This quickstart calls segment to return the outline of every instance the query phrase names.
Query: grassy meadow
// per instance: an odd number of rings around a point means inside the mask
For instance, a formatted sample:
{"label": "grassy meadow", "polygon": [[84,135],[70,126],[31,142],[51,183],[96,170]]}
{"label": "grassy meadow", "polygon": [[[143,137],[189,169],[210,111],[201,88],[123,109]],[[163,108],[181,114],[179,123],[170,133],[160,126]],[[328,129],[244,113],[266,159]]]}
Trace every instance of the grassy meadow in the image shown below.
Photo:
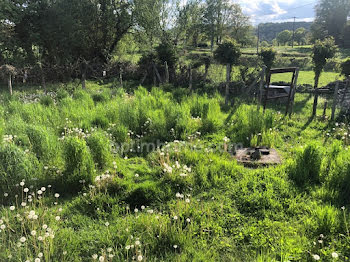
{"label": "grassy meadow", "polygon": [[[346,261],[350,255],[349,212],[350,175],[349,128],[348,123],[332,122],[319,118],[310,121],[313,98],[307,94],[296,94],[294,114],[291,119],[283,117],[284,103],[270,104],[265,114],[257,110],[256,104],[238,99],[234,107],[225,107],[223,97],[217,93],[210,96],[191,93],[186,89],[165,91],[165,87],[137,88],[131,93],[112,83],[88,82],[87,90],[74,89],[73,84],[52,86],[47,94],[35,88],[16,91],[11,98],[6,92],[1,92],[0,129],[3,140],[0,147],[0,261],[221,261]],[[230,152],[226,150],[228,144],[255,145],[259,139],[262,145],[275,147],[284,160],[281,165],[255,169],[247,168],[237,163]]]}

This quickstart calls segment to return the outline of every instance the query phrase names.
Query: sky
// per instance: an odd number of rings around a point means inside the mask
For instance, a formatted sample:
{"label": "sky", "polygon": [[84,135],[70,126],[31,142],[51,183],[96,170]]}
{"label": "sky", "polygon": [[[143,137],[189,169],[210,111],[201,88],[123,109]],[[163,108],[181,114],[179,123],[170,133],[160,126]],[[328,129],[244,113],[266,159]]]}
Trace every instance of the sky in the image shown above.
{"label": "sky", "polygon": [[318,0],[233,0],[233,2],[239,3],[242,7],[245,14],[251,16],[251,22],[255,25],[260,23],[271,22],[284,22],[293,21],[293,17],[297,17],[295,21],[313,21],[314,17],[314,8]]}

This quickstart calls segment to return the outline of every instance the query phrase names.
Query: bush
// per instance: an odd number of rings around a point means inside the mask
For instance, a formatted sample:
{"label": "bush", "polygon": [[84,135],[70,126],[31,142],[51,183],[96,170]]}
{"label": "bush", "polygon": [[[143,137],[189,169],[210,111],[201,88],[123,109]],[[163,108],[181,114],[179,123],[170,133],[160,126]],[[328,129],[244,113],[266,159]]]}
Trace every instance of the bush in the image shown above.
{"label": "bush", "polygon": [[65,90],[62,88],[60,88],[56,93],[56,98],[59,100],[61,100],[69,96],[69,93]]}
{"label": "bush", "polygon": [[178,59],[175,46],[174,45],[170,40],[163,40],[160,45],[156,48],[157,55],[159,60],[162,66],[166,61],[169,67],[170,68],[174,68],[176,64]]}
{"label": "bush", "polygon": [[26,133],[29,139],[29,141],[33,151],[36,155],[39,160],[44,160],[42,159],[49,160],[50,158],[50,143],[48,135],[46,131],[42,128],[35,126],[28,126],[26,130]]}
{"label": "bush", "polygon": [[232,118],[231,127],[228,129],[227,136],[230,137],[233,142],[240,143],[249,146],[251,142],[255,135],[261,134],[273,127],[274,117],[271,112],[266,112],[265,114],[256,111],[256,108],[244,105],[239,107],[236,111]]}
{"label": "bush", "polygon": [[63,176],[63,180],[67,187],[67,191],[72,192],[79,191],[82,187],[81,181],[84,180],[86,184],[91,184],[93,180],[94,166],[90,152],[87,146],[85,141],[76,137],[67,137],[64,143],[64,152],[63,156],[65,161],[65,170]]}
{"label": "bush", "polygon": [[94,94],[93,93],[92,98],[95,103],[100,103],[108,101],[108,98],[106,94],[102,93],[97,93],[99,94]]}
{"label": "bush", "polygon": [[94,118],[93,119],[91,122],[91,126],[95,127],[99,127],[103,129],[107,128],[109,126],[109,122],[107,118],[101,115],[99,115]]}
{"label": "bush", "polygon": [[299,186],[303,187],[311,184],[320,183],[320,172],[322,159],[323,155],[320,148],[320,147],[312,144],[307,146],[304,150],[298,152],[296,158],[295,163],[289,171],[290,178]]}
{"label": "bush", "polygon": [[89,147],[94,161],[97,166],[100,170],[107,168],[111,161],[112,157],[111,152],[110,143],[108,139],[103,133],[100,132],[96,132],[89,136],[87,140],[87,144]]}
{"label": "bush", "polygon": [[334,157],[334,159],[331,159],[331,162],[329,166],[328,179],[327,183],[330,189],[330,191],[335,193],[335,196],[341,205],[350,203],[349,197],[350,193],[350,154],[347,150],[346,152],[342,151],[337,153],[337,154],[329,157]]}
{"label": "bush", "polygon": [[340,222],[339,220],[340,216],[340,212],[335,207],[328,205],[324,205],[326,206],[320,206],[316,207],[314,211],[314,215],[316,219],[316,230],[315,235],[325,234],[326,235],[332,234],[337,232],[340,228]]}
{"label": "bush", "polygon": [[237,63],[239,58],[241,54],[239,47],[235,41],[226,41],[218,46],[214,53],[214,58],[221,64],[228,64],[232,65]]}
{"label": "bush", "polygon": [[41,96],[40,99],[40,104],[44,105],[45,106],[50,106],[54,104],[54,100],[49,96]]}
{"label": "bush", "polygon": [[345,76],[349,76],[350,74],[350,58],[349,58],[345,60],[341,63],[341,74]]}
{"label": "bush", "polygon": [[1,192],[9,192],[6,190],[12,190],[12,187],[23,180],[25,180],[32,184],[32,179],[38,178],[40,167],[38,160],[32,155],[26,153],[16,146],[12,144],[4,144],[0,146],[0,186]]}
{"label": "bush", "polygon": [[270,71],[274,63],[276,56],[276,51],[275,51],[271,48],[263,48],[259,55],[261,58],[264,64],[267,68],[267,74]]}
{"label": "bush", "polygon": [[124,143],[125,142],[129,139],[128,130],[125,126],[121,124],[117,124],[109,129],[109,133],[111,134],[114,141],[118,144]]}

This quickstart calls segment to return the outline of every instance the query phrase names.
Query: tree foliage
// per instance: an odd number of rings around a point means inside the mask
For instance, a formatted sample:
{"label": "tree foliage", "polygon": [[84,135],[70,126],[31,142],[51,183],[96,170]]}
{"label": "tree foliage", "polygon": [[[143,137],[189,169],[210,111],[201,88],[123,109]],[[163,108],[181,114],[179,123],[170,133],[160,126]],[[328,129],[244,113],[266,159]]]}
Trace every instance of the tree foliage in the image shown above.
{"label": "tree foliage", "polygon": [[350,58],[348,58],[342,62],[341,65],[341,74],[345,76],[350,76]]}
{"label": "tree foliage", "polygon": [[284,45],[285,45],[292,40],[292,32],[288,30],[285,30],[281,32],[277,35],[277,38],[276,38],[279,44]]}
{"label": "tree foliage", "polygon": [[336,44],[341,45],[343,44],[344,32],[345,27],[347,22],[347,18],[350,13],[350,0],[321,0],[316,7],[316,18],[314,24],[312,28],[313,36],[314,40],[319,39],[323,39],[329,36],[334,37]]}
{"label": "tree foliage", "polygon": [[314,66],[315,78],[317,81],[321,74],[327,62],[327,60],[332,58],[336,55],[337,48],[335,44],[334,38],[330,37],[322,41],[321,40],[317,40],[313,46],[312,51],[312,58]]}
{"label": "tree foliage", "polygon": [[264,50],[263,48],[259,55],[261,58],[264,64],[267,68],[267,74],[270,71],[274,63],[276,56],[276,51],[271,48],[265,48]]}
{"label": "tree foliage", "polygon": [[214,55],[215,60],[222,64],[226,64],[233,65],[237,63],[239,58],[241,54],[240,49],[236,42],[234,41],[226,41],[223,43],[218,45],[218,48],[215,50]]}

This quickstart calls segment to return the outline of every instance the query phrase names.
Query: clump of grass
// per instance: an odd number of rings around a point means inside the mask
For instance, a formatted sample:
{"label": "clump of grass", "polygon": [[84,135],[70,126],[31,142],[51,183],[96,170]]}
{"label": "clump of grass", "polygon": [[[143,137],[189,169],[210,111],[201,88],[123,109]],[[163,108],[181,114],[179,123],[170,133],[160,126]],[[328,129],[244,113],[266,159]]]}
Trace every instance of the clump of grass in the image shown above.
{"label": "clump of grass", "polygon": [[95,103],[102,103],[108,101],[108,96],[104,93],[95,93],[97,94],[92,94],[92,98]]}
{"label": "clump of grass", "polygon": [[29,141],[33,151],[36,155],[39,160],[46,160],[50,159],[51,156],[50,151],[50,143],[49,138],[47,132],[42,127],[38,126],[31,125],[27,127],[26,132],[27,135],[29,139]]}
{"label": "clump of grass", "polygon": [[305,147],[306,148],[297,152],[297,153],[295,162],[291,165],[289,172],[290,177],[297,185],[302,187],[310,185],[319,183],[320,179],[321,163],[322,163],[323,153],[320,147],[314,144],[310,144]]}
{"label": "clump of grass", "polygon": [[54,105],[54,100],[49,96],[41,96],[40,99],[40,104],[44,105],[45,106],[50,106]]}
{"label": "clump of grass", "polygon": [[63,174],[63,179],[64,183],[70,186],[65,188],[69,191],[77,192],[82,188],[82,184],[91,184],[93,180],[94,169],[94,165],[89,148],[87,146],[85,140],[81,139],[77,137],[67,137],[64,142],[64,146],[63,155],[65,162],[65,170]]}
{"label": "clump of grass", "polygon": [[105,116],[101,115],[98,115],[94,117],[91,122],[91,126],[96,127],[103,128],[101,129],[106,129],[109,125],[109,121]]}
{"label": "clump of grass", "polygon": [[227,132],[228,137],[233,141],[237,143],[241,143],[249,146],[253,137],[259,135],[260,137],[262,133],[269,131],[273,127],[275,118],[273,114],[268,110],[264,115],[262,112],[258,112],[255,107],[246,105],[241,105],[236,111],[228,125],[230,125]]}
{"label": "clump of grass", "polygon": [[39,161],[31,154],[22,150],[18,147],[11,143],[5,143],[0,146],[0,187],[3,192],[7,192],[18,181],[26,180],[29,181],[39,178],[41,167]]}
{"label": "clump of grass", "polygon": [[112,157],[111,152],[111,148],[109,140],[104,133],[100,132],[93,132],[92,135],[87,138],[87,144],[90,149],[93,159],[98,169],[102,170],[106,168],[110,165]]}

